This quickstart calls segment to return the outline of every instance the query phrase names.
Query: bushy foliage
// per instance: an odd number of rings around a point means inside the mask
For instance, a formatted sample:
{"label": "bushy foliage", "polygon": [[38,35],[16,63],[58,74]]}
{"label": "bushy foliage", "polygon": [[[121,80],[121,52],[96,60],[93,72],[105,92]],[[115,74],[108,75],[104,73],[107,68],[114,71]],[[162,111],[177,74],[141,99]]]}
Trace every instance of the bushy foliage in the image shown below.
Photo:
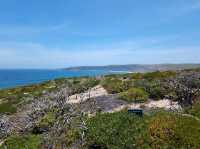
{"label": "bushy foliage", "polygon": [[17,109],[14,105],[12,105],[8,102],[4,102],[6,103],[1,103],[0,106],[0,113],[5,113],[9,114],[14,113],[18,110]]}
{"label": "bushy foliage", "polygon": [[146,115],[143,119],[127,113],[128,112],[121,112],[109,114],[100,114],[95,117],[90,119],[87,121],[88,131],[86,135],[87,137],[86,142],[86,146],[90,146],[94,144],[101,146],[103,148],[112,148],[116,149],[125,148],[192,148],[196,149],[200,148],[200,137],[199,139],[200,131],[200,127],[199,129],[200,122],[194,118],[180,115],[172,113],[161,111],[157,111],[151,115],[147,116]]}
{"label": "bushy foliage", "polygon": [[28,134],[30,135],[18,136],[12,136],[8,138],[5,142],[0,148],[1,149],[5,149],[4,147],[8,148],[9,149],[26,149],[24,148],[32,149],[36,149],[40,148],[40,147],[42,143],[42,137],[38,135],[32,135]]}
{"label": "bushy foliage", "polygon": [[79,93],[84,92],[89,89],[99,84],[100,82],[100,80],[93,78],[75,78],[75,80],[74,78],[71,86],[72,94],[76,94]]}
{"label": "bushy foliage", "polygon": [[47,129],[52,126],[55,121],[56,114],[56,110],[52,111],[51,111],[45,114],[44,117],[43,116],[39,122],[38,121],[37,127],[44,129]]}
{"label": "bushy foliage", "polygon": [[164,84],[162,84],[159,82],[153,81],[155,82],[151,82],[149,87],[148,90],[148,91],[150,98],[155,99],[163,99],[165,96],[166,95],[170,92],[169,91],[168,89],[164,87]]}
{"label": "bushy foliage", "polygon": [[71,90],[71,94],[74,94],[83,92],[90,88],[94,87],[94,86],[99,84],[100,81],[95,78],[87,78],[82,77],[78,78],[62,78],[50,81],[44,82],[44,83],[26,86],[13,88],[11,89],[6,89],[0,90],[0,113],[15,113],[20,105],[22,105],[27,102],[26,99],[31,98],[37,98],[42,96],[50,92],[54,92],[59,90],[60,88],[65,87],[69,87]]}
{"label": "bushy foliage", "polygon": [[149,131],[151,138],[151,147],[154,148],[193,148],[195,149],[200,148],[200,138],[198,137],[200,134],[200,127],[199,129],[200,122],[193,118],[174,114],[166,113],[167,112],[164,113],[160,112],[162,113],[157,113],[152,119],[149,124]]}
{"label": "bushy foliage", "polygon": [[195,104],[194,103],[192,107],[186,109],[186,111],[187,113],[197,117],[200,118],[200,103],[199,102]]}
{"label": "bushy foliage", "polygon": [[81,134],[80,129],[74,128],[70,128],[67,132],[66,134],[65,132],[65,144],[69,147],[71,147],[75,142],[81,138]]}
{"label": "bushy foliage", "polygon": [[134,73],[132,76],[133,79],[149,79],[147,80],[160,79],[167,78],[171,77],[176,76],[176,72],[172,71],[163,71],[165,72],[155,71],[157,72],[142,73]]}
{"label": "bushy foliage", "polygon": [[0,113],[15,113],[18,107],[18,106],[22,105],[26,102],[29,102],[25,100],[29,98],[37,98],[48,92],[51,92],[56,90],[59,88],[57,84],[59,84],[65,80],[61,79],[58,81],[59,80],[53,81],[49,81],[39,84],[26,86],[13,88],[11,89],[6,89],[0,90],[0,100],[2,100],[2,102],[0,102],[0,107],[4,107],[2,108],[0,108]]}
{"label": "bushy foliage", "polygon": [[148,80],[155,79],[167,78],[171,77],[176,76],[176,72],[170,71],[163,71],[165,72],[155,71],[157,72],[144,73],[143,76],[144,79],[150,79]]}
{"label": "bushy foliage", "polygon": [[176,78],[170,79],[169,81],[169,85],[173,90],[176,94],[176,99],[182,106],[189,107],[187,106],[192,106],[193,103],[197,102],[197,98],[198,100],[200,96],[200,74],[198,73],[191,73],[187,74],[181,75]]}
{"label": "bushy foliage", "polygon": [[136,80],[135,83],[135,87],[143,88],[146,92],[148,92],[150,98],[155,99],[153,100],[159,99],[163,99],[165,95],[169,94],[170,91],[169,90],[166,86],[165,88],[166,84],[165,83],[159,80],[151,80],[151,81],[143,79],[144,80]]}
{"label": "bushy foliage", "polygon": [[88,147],[94,145],[98,145],[102,148],[113,149],[130,148],[143,148],[148,147],[148,142],[147,125],[145,120],[139,117],[133,115],[126,112],[118,112],[120,113],[106,114],[100,114],[95,117],[90,119],[87,121],[88,131],[86,135],[86,146]]}
{"label": "bushy foliage", "polygon": [[102,84],[104,88],[109,92],[107,93],[113,94],[122,92],[124,90],[123,81],[119,79],[115,78],[106,77],[103,81]]}
{"label": "bushy foliage", "polygon": [[128,101],[129,102],[144,102],[148,100],[148,93],[142,89],[140,88],[132,88],[127,91],[120,93],[119,97],[124,100]]}

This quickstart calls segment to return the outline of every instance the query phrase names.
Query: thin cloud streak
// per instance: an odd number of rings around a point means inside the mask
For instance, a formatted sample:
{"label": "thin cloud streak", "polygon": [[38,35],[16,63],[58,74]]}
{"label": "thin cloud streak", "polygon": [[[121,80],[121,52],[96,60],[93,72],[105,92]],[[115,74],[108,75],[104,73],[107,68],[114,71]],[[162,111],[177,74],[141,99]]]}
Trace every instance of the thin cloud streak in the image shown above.
{"label": "thin cloud streak", "polygon": [[[161,63],[199,63],[200,57],[200,47],[175,47],[170,49],[164,48],[152,48],[154,49],[146,48],[130,48],[132,47],[126,48],[109,48],[101,50],[102,49],[84,50],[75,50],[75,51],[63,49],[50,49],[44,46],[36,44],[37,45],[31,44],[25,44],[21,49],[19,45],[18,48],[8,48],[0,49],[0,53],[1,57],[0,62],[0,68],[64,68],[69,66],[88,65],[97,65],[120,64],[143,64],[150,63],[148,64]],[[194,57],[194,53],[196,53]]]}

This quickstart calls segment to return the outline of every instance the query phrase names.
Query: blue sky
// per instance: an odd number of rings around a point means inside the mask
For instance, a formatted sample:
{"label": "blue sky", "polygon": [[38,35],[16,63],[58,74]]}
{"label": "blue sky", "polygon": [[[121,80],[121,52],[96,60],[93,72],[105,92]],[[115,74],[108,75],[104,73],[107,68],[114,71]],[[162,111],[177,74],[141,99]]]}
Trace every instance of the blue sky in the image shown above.
{"label": "blue sky", "polygon": [[130,64],[180,63],[200,63],[200,0],[114,0],[0,0],[0,68],[59,68],[71,66],[86,65]]}

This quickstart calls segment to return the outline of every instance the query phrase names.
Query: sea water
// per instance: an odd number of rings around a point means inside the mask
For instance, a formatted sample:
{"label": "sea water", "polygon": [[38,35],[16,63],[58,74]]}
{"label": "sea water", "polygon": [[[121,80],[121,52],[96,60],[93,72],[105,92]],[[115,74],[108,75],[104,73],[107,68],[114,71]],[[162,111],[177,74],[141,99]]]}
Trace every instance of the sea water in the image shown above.
{"label": "sea water", "polygon": [[114,72],[111,72],[103,70],[83,70],[71,71],[62,69],[50,70],[34,70],[30,69],[22,70],[19,69],[15,70],[11,69],[13,70],[0,70],[0,89],[5,88],[12,88],[14,87],[27,85],[44,82],[45,81],[52,80],[57,78],[70,77],[92,76],[95,76],[109,74]]}

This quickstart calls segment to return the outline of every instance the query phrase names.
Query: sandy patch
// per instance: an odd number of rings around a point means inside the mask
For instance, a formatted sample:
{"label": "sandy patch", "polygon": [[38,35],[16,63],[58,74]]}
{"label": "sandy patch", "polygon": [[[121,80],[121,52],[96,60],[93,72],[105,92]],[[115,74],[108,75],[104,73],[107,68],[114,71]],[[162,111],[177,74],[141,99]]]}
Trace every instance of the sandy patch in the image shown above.
{"label": "sandy patch", "polygon": [[126,108],[131,109],[142,109],[147,108],[151,109],[162,108],[168,110],[181,110],[181,106],[176,102],[170,101],[172,100],[165,99],[156,101],[150,100],[149,102],[145,103],[134,103],[122,105],[118,107],[114,108],[109,111],[107,111],[111,113],[120,111]]}
{"label": "sandy patch", "polygon": [[179,102],[174,102],[170,100],[166,99],[161,100],[155,101],[151,100],[149,103],[145,104],[146,107],[151,108],[163,108],[168,110],[172,109],[170,110],[176,110],[181,109],[181,106],[177,103]]}
{"label": "sandy patch", "polygon": [[97,97],[101,96],[108,95],[107,91],[100,85],[97,86],[93,87],[95,88],[92,88],[84,93],[78,94],[73,95],[69,97],[69,99],[68,103],[79,103],[87,100],[88,99]]}

